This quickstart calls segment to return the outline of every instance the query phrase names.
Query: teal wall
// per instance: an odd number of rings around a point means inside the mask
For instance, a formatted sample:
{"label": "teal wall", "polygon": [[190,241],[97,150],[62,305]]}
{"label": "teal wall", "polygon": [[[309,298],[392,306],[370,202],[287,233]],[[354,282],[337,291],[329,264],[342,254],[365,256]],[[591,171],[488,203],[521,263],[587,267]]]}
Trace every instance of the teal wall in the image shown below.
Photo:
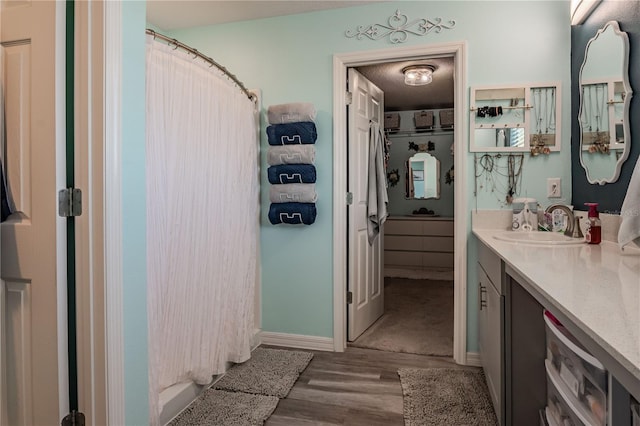
{"label": "teal wall", "polygon": [[122,203],[123,286],[125,419],[127,425],[148,425],[148,371],[146,285],[146,202],[145,157],[145,26],[146,4],[142,1],[123,1],[122,6],[122,35],[123,39],[122,66]]}
{"label": "teal wall", "polygon": [[[263,329],[267,331],[329,337],[333,334],[332,169],[333,142],[332,135],[332,56],[338,53],[466,40],[468,48],[468,86],[529,83],[560,81],[562,88],[562,152],[534,158],[525,157],[521,195],[537,198],[544,205],[549,203],[546,196],[546,177],[561,177],[563,197],[570,201],[570,149],[569,103],[571,46],[568,2],[536,1],[495,2],[473,1],[408,1],[371,4],[342,9],[174,31],[172,35],[212,57],[227,67],[251,88],[261,88],[264,105],[301,101],[313,102],[318,110],[317,124],[318,216],[315,225],[307,227],[270,226],[266,218],[268,207],[268,189],[264,156],[262,162],[262,229]],[[376,41],[345,38],[344,31],[358,26],[386,22],[398,9],[412,19],[423,17],[457,21],[455,28],[421,37],[410,36],[405,44],[393,45],[387,39]],[[470,248],[468,287],[468,351],[477,351],[477,299],[475,269],[476,251]],[[469,208],[491,209],[508,208],[499,201],[504,196],[483,190],[474,198],[473,155],[468,153],[467,186]],[[464,109],[468,108],[469,87],[466,87]],[[263,132],[261,148],[268,147]]]}
{"label": "teal wall", "polygon": [[[414,211],[423,207],[434,211],[434,213],[443,217],[454,217],[454,184],[445,184],[445,176],[447,172],[454,163],[454,158],[450,151],[454,140],[453,130],[439,131],[439,119],[438,110],[434,110],[434,120],[437,132],[413,133],[406,132],[415,132],[414,113],[419,111],[399,111],[400,117],[400,131],[396,134],[387,135],[391,142],[388,171],[396,169],[400,172],[400,179],[397,185],[388,187],[389,202],[388,207],[389,214],[395,216],[409,215]],[[429,141],[433,142],[435,150],[428,152],[440,160],[440,199],[406,199],[406,161],[417,152],[408,149],[410,141],[416,144],[428,144]]]}

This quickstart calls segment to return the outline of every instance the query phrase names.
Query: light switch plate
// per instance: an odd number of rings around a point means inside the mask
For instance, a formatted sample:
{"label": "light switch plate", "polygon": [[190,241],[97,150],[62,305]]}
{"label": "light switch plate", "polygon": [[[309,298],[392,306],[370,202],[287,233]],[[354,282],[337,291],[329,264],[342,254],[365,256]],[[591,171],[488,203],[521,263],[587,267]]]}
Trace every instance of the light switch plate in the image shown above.
{"label": "light switch plate", "polygon": [[548,178],[547,181],[547,197],[550,198],[561,198],[562,194],[561,193],[561,179],[559,178]]}

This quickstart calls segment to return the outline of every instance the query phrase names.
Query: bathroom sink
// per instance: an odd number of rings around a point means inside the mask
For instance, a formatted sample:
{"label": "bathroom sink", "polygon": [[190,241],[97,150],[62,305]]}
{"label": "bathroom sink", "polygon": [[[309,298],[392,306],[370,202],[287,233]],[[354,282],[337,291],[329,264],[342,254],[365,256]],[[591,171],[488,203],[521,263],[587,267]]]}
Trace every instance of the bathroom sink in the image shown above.
{"label": "bathroom sink", "polygon": [[584,238],[574,238],[563,235],[565,234],[554,232],[518,232],[508,231],[500,234],[494,235],[494,238],[499,240],[513,242],[517,242],[529,244],[546,245],[580,245],[585,243]]}

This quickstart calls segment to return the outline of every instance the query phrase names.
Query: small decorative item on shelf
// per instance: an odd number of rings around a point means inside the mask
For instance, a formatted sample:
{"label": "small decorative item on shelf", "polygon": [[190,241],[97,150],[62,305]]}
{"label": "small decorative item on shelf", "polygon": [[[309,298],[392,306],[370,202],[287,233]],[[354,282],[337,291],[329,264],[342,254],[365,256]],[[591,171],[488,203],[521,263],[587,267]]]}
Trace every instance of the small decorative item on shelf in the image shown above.
{"label": "small decorative item on shelf", "polygon": [[434,211],[426,208],[424,207],[422,207],[418,209],[413,211],[414,216],[415,215],[432,216],[436,216]]}
{"label": "small decorative item on shelf", "polygon": [[270,166],[267,171],[268,180],[272,185],[270,192],[270,206],[268,214],[269,221],[274,225],[279,224],[299,224],[310,225],[314,223],[316,218],[316,206],[317,194],[315,189],[316,175],[316,169],[313,164],[315,160],[315,149],[314,145],[317,139],[317,133],[315,124],[316,110],[312,103],[290,103],[289,104],[273,105],[269,107],[267,113],[269,125],[266,130],[269,146],[267,153],[267,162]]}
{"label": "small decorative item on shelf", "polygon": [[387,173],[387,179],[389,183],[390,186],[393,187],[397,185],[400,179],[399,169],[392,169],[391,171]]}
{"label": "small decorative item on shelf", "polygon": [[[408,150],[412,150],[418,152],[427,152],[427,151],[435,149],[435,147],[429,150],[430,146],[428,143],[420,144],[416,144],[415,142],[409,141],[411,142],[408,142],[409,147]],[[428,142],[432,144],[434,143],[430,142]]]}

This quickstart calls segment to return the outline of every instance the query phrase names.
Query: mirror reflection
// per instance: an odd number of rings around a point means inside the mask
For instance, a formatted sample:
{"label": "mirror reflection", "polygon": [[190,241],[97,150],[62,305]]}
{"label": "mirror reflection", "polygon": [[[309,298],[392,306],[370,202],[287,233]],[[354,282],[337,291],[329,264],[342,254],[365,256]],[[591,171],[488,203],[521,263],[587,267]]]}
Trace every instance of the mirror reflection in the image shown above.
{"label": "mirror reflection", "polygon": [[415,154],[407,160],[406,199],[436,199],[440,198],[440,161],[435,157],[428,153],[421,152]]}
{"label": "mirror reflection", "polygon": [[588,42],[579,78],[580,86],[580,136],[581,146],[580,157],[581,163],[586,172],[588,181],[593,184],[603,184],[615,182],[619,175],[622,164],[629,154],[630,146],[628,115],[630,100],[632,94],[628,79],[628,58],[629,50],[627,34],[620,30],[616,21],[610,21]]}

